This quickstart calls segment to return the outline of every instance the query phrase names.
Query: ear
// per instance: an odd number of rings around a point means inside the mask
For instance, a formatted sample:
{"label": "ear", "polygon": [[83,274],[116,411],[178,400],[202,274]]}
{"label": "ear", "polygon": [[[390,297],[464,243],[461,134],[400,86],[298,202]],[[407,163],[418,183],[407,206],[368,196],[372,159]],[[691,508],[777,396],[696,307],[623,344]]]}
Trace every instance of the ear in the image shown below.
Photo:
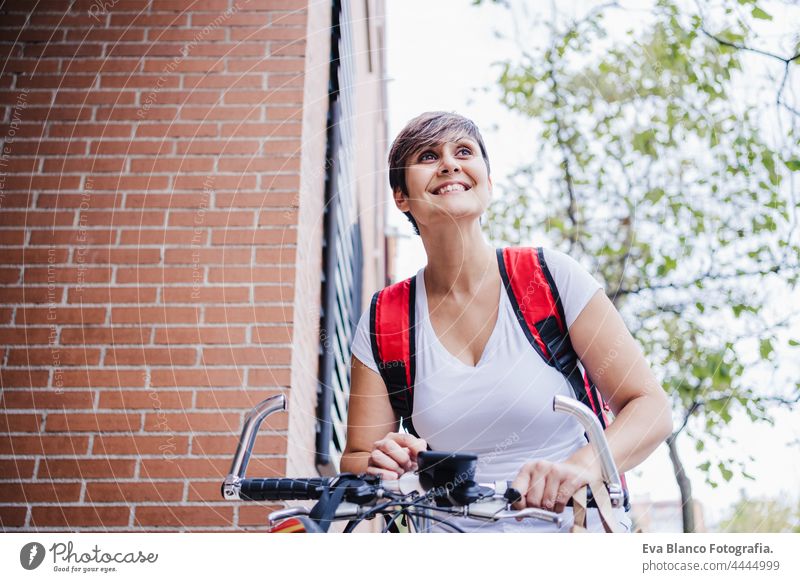
{"label": "ear", "polygon": [[393,197],[396,205],[399,210],[403,212],[407,212],[410,210],[408,202],[408,197],[403,194],[401,189],[397,188],[399,189],[393,191]]}

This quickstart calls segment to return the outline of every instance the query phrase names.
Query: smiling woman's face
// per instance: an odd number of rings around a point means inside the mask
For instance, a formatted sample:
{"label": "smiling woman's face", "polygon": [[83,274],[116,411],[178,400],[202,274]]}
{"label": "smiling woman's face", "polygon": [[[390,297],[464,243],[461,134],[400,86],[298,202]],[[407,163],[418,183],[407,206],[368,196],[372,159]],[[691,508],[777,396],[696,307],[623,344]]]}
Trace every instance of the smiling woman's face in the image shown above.
{"label": "smiling woman's face", "polygon": [[407,160],[405,174],[408,196],[395,192],[395,203],[402,212],[410,211],[422,231],[437,227],[450,225],[454,222],[463,222],[471,219],[478,220],[488,206],[491,197],[492,183],[478,143],[470,137],[449,137],[438,144],[414,152]]}

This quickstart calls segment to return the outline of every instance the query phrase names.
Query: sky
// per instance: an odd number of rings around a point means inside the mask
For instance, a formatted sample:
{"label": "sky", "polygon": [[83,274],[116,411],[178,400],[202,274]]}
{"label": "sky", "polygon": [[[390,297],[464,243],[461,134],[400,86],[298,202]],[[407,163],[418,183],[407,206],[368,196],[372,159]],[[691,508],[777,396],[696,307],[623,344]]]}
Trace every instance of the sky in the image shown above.
{"label": "sky", "polygon": [[[454,111],[474,120],[481,129],[492,164],[493,181],[499,186],[510,172],[535,153],[535,144],[531,143],[532,121],[506,110],[500,103],[496,90],[483,90],[497,85],[498,69],[493,63],[517,55],[510,42],[498,38],[494,31],[510,32],[514,25],[508,11],[494,6],[473,7],[471,0],[386,0],[389,135],[391,140],[408,120],[427,110]],[[799,446],[790,444],[800,442],[800,414],[777,411],[775,426],[754,425],[744,418],[735,418],[728,432],[738,441],[715,447],[707,443],[707,449],[718,452],[724,458],[755,459],[748,463],[748,472],[757,478],[753,481],[737,477],[715,489],[705,484],[701,473],[694,467],[702,461],[689,439],[682,438],[680,453],[691,477],[695,497],[704,505],[706,522],[715,524],[744,491],[748,497],[778,497],[797,500],[797,492],[800,488]],[[628,475],[629,488],[634,496],[658,501],[680,499],[666,447],[662,446],[646,461]],[[406,218],[391,206],[388,223],[405,235],[399,245],[396,280],[411,276],[426,263],[419,237],[413,236]],[[583,10],[590,2],[575,1],[558,5]],[[622,34],[629,23],[609,21],[610,28]],[[637,7],[644,14],[647,2]]]}

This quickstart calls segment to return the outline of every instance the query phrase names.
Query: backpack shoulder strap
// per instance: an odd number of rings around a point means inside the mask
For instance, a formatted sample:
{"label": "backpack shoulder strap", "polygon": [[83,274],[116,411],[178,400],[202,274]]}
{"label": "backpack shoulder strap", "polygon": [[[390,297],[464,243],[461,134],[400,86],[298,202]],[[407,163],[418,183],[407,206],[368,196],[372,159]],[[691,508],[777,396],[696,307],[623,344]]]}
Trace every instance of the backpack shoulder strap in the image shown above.
{"label": "backpack shoulder strap", "polygon": [[418,436],[413,427],[412,421],[415,366],[415,313],[416,277],[392,285],[374,294],[370,308],[370,336],[373,355],[387,389],[392,407],[396,415],[402,419],[403,425],[409,433]]}
{"label": "backpack shoulder strap", "polygon": [[[518,321],[529,342],[546,363],[563,374],[570,385],[576,398],[594,412],[604,430],[607,426],[606,406],[598,390],[587,374],[582,371],[578,358],[570,339],[562,302],[557,287],[546,263],[543,248],[518,247],[497,249],[498,263],[502,279]],[[622,475],[625,492],[625,504],[628,509],[628,493]]]}
{"label": "backpack shoulder strap", "polygon": [[570,385],[576,398],[592,409],[605,429],[606,423],[602,408],[596,396],[600,396],[578,367],[578,359],[570,340],[562,303],[553,278],[547,266],[542,248],[519,247],[498,249],[497,254],[501,275],[519,323],[530,343],[546,363],[563,374]]}

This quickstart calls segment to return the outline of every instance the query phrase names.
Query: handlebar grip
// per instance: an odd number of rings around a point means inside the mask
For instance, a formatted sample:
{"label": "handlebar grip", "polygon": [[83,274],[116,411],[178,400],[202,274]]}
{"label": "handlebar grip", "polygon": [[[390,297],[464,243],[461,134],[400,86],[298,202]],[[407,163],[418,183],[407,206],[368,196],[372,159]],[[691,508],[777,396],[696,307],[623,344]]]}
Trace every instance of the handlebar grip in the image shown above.
{"label": "handlebar grip", "polygon": [[[510,503],[514,503],[523,497],[519,491],[511,487],[512,481],[506,481],[507,488],[504,496],[508,501]],[[597,508],[596,500],[595,502],[591,488],[587,486],[587,508]],[[567,503],[567,507],[572,507],[573,503],[572,497]]]}
{"label": "handlebar grip", "polygon": [[253,479],[244,479],[241,483],[240,496],[241,500],[258,501],[274,501],[319,499],[321,495],[321,487],[329,480],[322,478],[293,479],[289,478],[257,478]]}

